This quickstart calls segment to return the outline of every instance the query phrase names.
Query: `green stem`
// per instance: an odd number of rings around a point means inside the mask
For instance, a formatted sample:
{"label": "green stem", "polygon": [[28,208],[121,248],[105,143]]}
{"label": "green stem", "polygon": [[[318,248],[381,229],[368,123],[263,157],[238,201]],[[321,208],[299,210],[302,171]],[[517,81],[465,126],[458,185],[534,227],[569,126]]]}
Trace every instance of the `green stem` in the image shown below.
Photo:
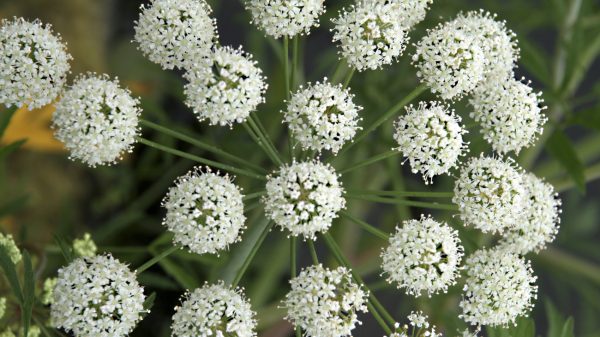
{"label": "green stem", "polygon": [[389,333],[390,329],[388,325],[384,321],[377,318],[378,312],[382,312],[381,313],[392,327],[395,322],[393,318],[375,297],[374,293],[370,291],[362,279],[351,267],[348,260],[346,259],[341,250],[329,232],[323,234],[326,243],[330,249],[336,259],[343,266],[347,268],[350,272],[355,281],[364,287],[369,293],[369,305],[372,305],[369,309],[370,311],[378,321],[384,330]]}
{"label": "green stem", "polygon": [[319,264],[318,255],[316,250],[315,245],[313,240],[307,240],[307,243],[309,247],[309,250],[313,264],[317,265]]}
{"label": "green stem", "polygon": [[350,143],[339,152],[337,157],[333,158],[338,158],[359,142],[387,120],[397,113],[404,107],[409,103],[416,98],[428,88],[422,84],[418,86],[401,100],[387,111],[378,119],[371,125],[365,129]]}
{"label": "green stem", "polygon": [[258,250],[262,244],[270,230],[271,230],[273,226],[273,222],[269,221],[252,247],[249,253],[246,257],[243,263],[237,273],[233,281],[232,282],[232,286],[235,287],[238,285],[244,274],[247,269],[252,261]]}
{"label": "green stem", "polygon": [[343,216],[354,222],[370,233],[384,240],[389,240],[389,236],[388,234],[369,224],[359,219],[348,212],[344,210],[343,210],[339,213]]}
{"label": "green stem", "polygon": [[347,189],[346,192],[352,194],[358,195],[359,194],[365,194],[381,196],[408,197],[438,198],[452,198],[454,194],[453,192],[436,192],[414,191],[395,191],[373,190],[361,190]]}
{"label": "green stem", "polygon": [[353,199],[356,199],[388,204],[402,204],[408,206],[423,208],[446,210],[453,211],[458,211],[458,206],[451,204],[442,204],[435,202],[426,202],[416,201],[404,200],[382,197],[364,195],[360,195],[346,194],[346,197]]}
{"label": "green stem", "polygon": [[[291,236],[290,239],[290,271],[291,279],[295,278],[297,274],[297,237],[295,236]],[[297,337],[301,337],[301,330],[297,325],[295,328],[295,332]]]}
{"label": "green stem", "polygon": [[[563,192],[575,186],[575,183],[571,177],[566,177],[552,183],[553,184],[557,192]],[[600,178],[600,164],[596,164],[589,167],[585,169],[584,174],[586,183]]]}
{"label": "green stem", "polygon": [[175,149],[173,149],[141,137],[136,137],[139,142],[146,145],[165,152],[184,158],[221,169],[227,171],[237,174],[261,180],[266,180],[266,177],[253,172],[247,170],[234,167],[230,165],[224,164],[207,159],[191,154]]}
{"label": "green stem", "polygon": [[271,148],[272,152],[278,155],[278,153],[277,149],[268,134],[268,133],[260,120],[256,114],[252,113],[250,117],[257,127],[260,132],[265,137],[263,138],[267,141],[267,145]]}
{"label": "green stem", "polygon": [[272,161],[277,164],[278,164],[278,160],[276,156],[274,156],[268,144],[264,141],[261,138],[255,130],[250,125],[250,119],[249,119],[241,125],[246,129],[248,133],[255,142],[267,155],[271,161]]}
{"label": "green stem", "polygon": [[292,61],[291,70],[290,87],[293,91],[296,85],[297,79],[299,52],[299,38],[297,34],[293,39],[292,42]]}
{"label": "green stem", "polygon": [[171,136],[175,138],[200,148],[204,150],[212,152],[232,161],[252,168],[262,173],[268,172],[263,168],[259,166],[241,158],[224,151],[219,148],[203,142],[180,132],[160,125],[140,118],[140,123],[145,126],[167,135]]}
{"label": "green stem", "polygon": [[247,121],[249,125],[253,130],[261,142],[261,143],[265,145],[265,149],[268,153],[272,160],[277,164],[282,165],[283,163],[275,147],[266,133],[265,129],[258,125],[258,123],[251,117]]}
{"label": "green stem", "polygon": [[266,195],[266,191],[260,191],[252,193],[246,195],[243,197],[243,201],[247,201],[252,200],[259,197],[264,195],[265,193]]}
{"label": "green stem", "polygon": [[581,259],[577,257],[556,248],[547,248],[547,249],[532,257],[533,260],[542,263],[553,271],[559,268],[567,272],[583,276],[594,282],[595,284],[600,285],[600,268],[596,265],[590,262]]}
{"label": "green stem", "polygon": [[290,83],[289,62],[289,40],[288,36],[284,36],[283,45],[283,68],[285,80],[285,90],[286,94],[285,95],[286,99],[289,99],[290,95]]}
{"label": "green stem", "polygon": [[158,255],[148,261],[138,268],[137,269],[135,273],[140,274],[152,266],[179,249],[179,247],[175,246],[173,246],[165,250]]}
{"label": "green stem", "polygon": [[340,171],[339,172],[340,174],[344,174],[353,171],[357,169],[377,162],[396,155],[399,153],[395,150],[391,150],[386,152],[367,159],[361,162],[347,168]]}
{"label": "green stem", "polygon": [[344,79],[343,87],[344,89],[348,87],[350,83],[351,79],[352,79],[356,69],[353,66],[352,68],[351,66],[350,71],[347,75],[345,81]]}

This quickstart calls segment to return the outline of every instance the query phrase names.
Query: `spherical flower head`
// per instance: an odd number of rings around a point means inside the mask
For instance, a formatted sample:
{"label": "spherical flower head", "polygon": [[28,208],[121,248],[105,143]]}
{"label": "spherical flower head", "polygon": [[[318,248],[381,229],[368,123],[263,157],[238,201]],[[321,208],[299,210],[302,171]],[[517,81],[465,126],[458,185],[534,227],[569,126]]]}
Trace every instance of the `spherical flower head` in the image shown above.
{"label": "spherical flower head", "polygon": [[466,259],[466,277],[463,296],[459,304],[462,310],[461,318],[466,322],[472,325],[505,326],[510,323],[514,324],[517,317],[523,315],[532,308],[537,295],[536,277],[534,276],[529,262],[515,254],[500,249],[478,250]]}
{"label": "spherical flower head", "polygon": [[250,11],[252,18],[252,23],[256,25],[268,35],[278,39],[285,36],[292,37],[298,34],[309,34],[310,28],[319,26],[318,17],[325,12],[324,0],[245,0],[246,9]]}
{"label": "spherical flower head", "polygon": [[472,34],[464,31],[453,22],[447,22],[427,31],[427,35],[417,43],[415,53],[412,58],[413,62],[417,69],[417,76],[435,93],[444,99],[458,99],[465,95],[470,93],[483,78],[485,62],[484,53]]}
{"label": "spherical flower head", "polygon": [[470,117],[480,124],[483,137],[497,153],[505,154],[513,150],[517,155],[522,148],[532,145],[543,130],[542,126],[548,119],[541,113],[544,108],[541,93],[534,93],[529,84],[513,79],[507,80],[494,80],[481,83],[474,91],[472,97],[469,101],[473,109]]}
{"label": "spherical flower head", "polygon": [[210,54],[213,43],[218,38],[216,30],[216,23],[210,16],[212,11],[204,0],[152,0],[149,6],[142,5],[139,20],[135,22],[135,40],[139,44],[138,49],[153,62],[161,65],[163,69],[184,68],[188,66],[203,62],[206,57]]}
{"label": "spherical flower head", "polygon": [[463,253],[463,248],[458,237],[458,232],[444,223],[440,223],[429,217],[422,216],[420,220],[409,220],[404,222],[402,227],[396,227],[396,233],[389,238],[389,245],[382,253],[382,268],[387,277],[389,284],[396,283],[399,288],[405,288],[408,294],[418,296],[425,292],[430,296],[441,291],[445,292],[449,286],[455,283]]}
{"label": "spherical flower head", "polygon": [[194,112],[200,121],[208,120],[211,125],[230,125],[235,122],[241,123],[255,110],[259,104],[264,102],[264,94],[267,88],[262,72],[250,55],[245,53],[240,49],[234,49],[230,47],[217,47],[206,63],[199,63],[195,66],[188,69],[184,76],[188,82],[184,87],[184,91],[186,98],[185,102]]}
{"label": "spherical flower head", "polygon": [[97,254],[97,247],[95,243],[91,237],[91,233],[85,233],[81,239],[75,239],[72,244],[74,253],[80,257],[91,257]]}
{"label": "spherical flower head", "polygon": [[338,175],[330,165],[321,163],[317,161],[310,161],[306,162],[295,162],[290,165],[283,165],[275,175],[269,176],[266,186],[266,195],[263,199],[266,215],[283,229],[289,230],[291,235],[296,236],[303,235],[305,239],[315,240],[317,232],[326,232],[332,224],[333,219],[337,218],[339,211],[345,208],[346,201],[343,196],[344,191],[338,179]]}
{"label": "spherical flower head", "polygon": [[400,21],[406,29],[410,29],[425,19],[428,10],[433,0],[386,0],[386,2],[390,3],[399,8],[395,10],[398,15],[398,21]]}
{"label": "spherical flower head", "polygon": [[504,234],[503,238],[499,245],[519,254],[525,254],[531,252],[538,252],[545,248],[546,244],[552,242],[557,234],[560,221],[561,205],[561,201],[554,190],[553,186],[531,173],[523,174],[523,183],[526,193],[524,216],[525,220],[518,223],[514,229]]}
{"label": "spherical flower head", "polygon": [[522,182],[522,173],[514,167],[513,161],[509,159],[506,162],[496,158],[480,156],[471,159],[461,170],[459,178],[455,181],[453,202],[458,206],[461,220],[468,226],[473,226],[485,233],[496,233],[515,228],[523,220],[523,212],[526,199],[525,189]]}
{"label": "spherical flower head", "polygon": [[7,253],[13,264],[17,264],[21,261],[22,257],[21,253],[16,244],[11,234],[4,234],[0,233],[0,248],[3,248],[6,253]]}
{"label": "spherical flower head", "polygon": [[68,53],[65,45],[58,34],[54,35],[50,25],[43,25],[40,21],[29,22],[20,17],[9,20],[3,19],[0,23],[0,104],[20,107],[26,105],[29,110],[39,108],[52,102],[61,92],[70,69],[69,62],[72,58]]}
{"label": "spherical flower head", "polygon": [[127,336],[134,328],[144,311],[143,304],[145,299],[142,288],[136,280],[136,274],[130,270],[126,265],[109,255],[98,255],[90,258],[78,258],[58,271],[58,280],[54,289],[53,300],[51,306],[51,321],[55,327],[62,328],[76,336],[97,337],[113,336],[118,337]]}
{"label": "spherical flower head", "polygon": [[333,42],[340,41],[341,54],[351,66],[360,71],[367,69],[377,69],[392,62],[401,55],[405,48],[408,40],[407,29],[404,22],[398,19],[404,13],[401,5],[386,1],[360,0],[356,5],[342,11],[339,17],[333,20],[334,26]]}
{"label": "spherical flower head", "polygon": [[516,34],[507,28],[505,21],[500,21],[496,19],[496,15],[482,10],[478,11],[470,11],[465,14],[461,14],[454,20],[456,24],[469,34],[472,34],[483,52],[485,60],[484,71],[484,76],[487,81],[500,81],[504,79],[508,79],[512,74],[519,57],[518,41],[516,39]]}
{"label": "spherical flower head", "polygon": [[50,305],[52,303],[54,295],[54,289],[58,281],[58,278],[54,277],[50,278],[48,278],[44,280],[43,286],[43,290],[42,294],[41,299],[42,304],[46,305]]}
{"label": "spherical flower head", "polygon": [[55,137],[62,142],[70,152],[70,158],[82,161],[92,167],[99,165],[111,165],[122,158],[123,153],[131,152],[136,138],[139,133],[138,120],[141,110],[138,106],[139,100],[131,96],[130,90],[119,87],[118,79],[110,80],[107,75],[88,74],[78,78],[72,86],[64,92],[61,99],[56,105],[56,109],[52,118],[52,126],[55,130]]}
{"label": "spherical flower head", "polygon": [[206,284],[202,287],[186,294],[183,303],[175,308],[175,314],[173,315],[172,332],[172,337],[196,337],[221,336],[252,337],[256,336],[256,325],[255,312],[251,310],[251,305],[245,298],[241,290],[232,288],[220,282],[216,284]]}
{"label": "spherical flower head", "polygon": [[462,137],[467,131],[460,126],[461,119],[449,106],[434,101],[426,103],[422,102],[415,108],[412,104],[406,109],[407,113],[399,117],[395,124],[394,138],[398,145],[395,149],[403,154],[409,161],[413,173],[421,173],[426,183],[431,182],[434,176],[446,173],[457,164],[459,158],[466,147]]}
{"label": "spherical flower head", "polygon": [[228,175],[222,176],[213,172],[208,168],[201,168],[197,167],[177,179],[174,186],[170,188],[163,202],[163,206],[168,211],[162,223],[174,234],[173,240],[175,244],[185,246],[192,252],[199,254],[210,253],[214,254],[226,248],[231,244],[240,240],[240,235],[244,228],[245,217],[243,213],[244,207],[240,188],[233,183]]}
{"label": "spherical flower head", "polygon": [[360,322],[357,317],[357,312],[366,312],[368,293],[352,280],[351,274],[346,268],[328,269],[319,264],[311,266],[305,269],[296,277],[290,280],[291,290],[285,297],[284,304],[287,309],[287,319],[303,330],[307,336],[320,337],[334,337],[351,336],[351,332]]}
{"label": "spherical flower head", "polygon": [[288,123],[293,136],[300,144],[304,150],[314,150],[318,151],[329,150],[336,154],[346,142],[351,141],[359,128],[358,124],[361,119],[357,113],[363,108],[353,103],[353,96],[348,89],[344,89],[341,85],[332,85],[326,80],[322,83],[318,82],[314,84],[309,83],[306,88],[302,87],[291,96],[287,106],[287,110],[284,114],[284,121]]}

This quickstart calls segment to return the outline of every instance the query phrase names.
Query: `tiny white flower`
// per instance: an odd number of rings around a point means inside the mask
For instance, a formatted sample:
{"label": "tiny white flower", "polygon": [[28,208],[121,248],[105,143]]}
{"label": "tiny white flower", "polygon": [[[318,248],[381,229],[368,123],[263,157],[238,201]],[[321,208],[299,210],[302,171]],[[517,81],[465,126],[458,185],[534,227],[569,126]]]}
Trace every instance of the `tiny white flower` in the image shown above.
{"label": "tiny white flower", "polygon": [[213,172],[208,168],[196,168],[177,179],[174,186],[170,188],[163,202],[163,206],[168,211],[162,223],[174,234],[173,240],[175,244],[188,247],[190,251],[199,254],[209,253],[213,254],[225,249],[231,244],[240,240],[241,233],[245,227],[244,207],[242,198],[241,189],[234,184],[229,176],[221,176]]}
{"label": "tiny white flower", "polygon": [[19,107],[26,106],[30,110],[39,108],[52,102],[61,92],[65,83],[70,68],[69,61],[73,58],[67,53],[65,45],[58,34],[53,33],[50,25],[43,25],[40,21],[29,22],[20,17],[12,20],[1,19],[0,24],[0,104]]}
{"label": "tiny white flower", "polygon": [[533,307],[533,302],[537,295],[536,277],[534,276],[529,262],[522,258],[505,250],[498,249],[482,250],[477,251],[466,259],[466,276],[463,297],[459,305],[462,310],[461,318],[471,325],[505,326],[510,323],[514,324],[517,317],[523,315]]}
{"label": "tiny white flower", "polygon": [[206,337],[210,336],[221,337],[225,336],[248,337],[256,337],[256,324],[255,313],[251,308],[250,304],[245,298],[241,289],[234,289],[220,282],[216,284],[206,284],[202,287],[187,293],[182,304],[175,307],[175,314],[173,315],[172,332],[172,337]]}
{"label": "tiny white flower", "polygon": [[54,295],[54,288],[58,282],[58,278],[54,277],[52,277],[44,280],[43,286],[43,290],[41,298],[41,302],[45,305],[49,305],[52,303]]}
{"label": "tiny white flower", "polygon": [[416,50],[412,60],[417,69],[417,76],[435,93],[444,99],[457,99],[471,92],[483,78],[486,60],[485,55],[480,45],[473,35],[463,29],[454,21],[440,24],[433,29],[429,29],[426,36],[421,39],[416,45]]}
{"label": "tiny white flower", "polygon": [[234,49],[230,47],[217,47],[207,61],[188,68],[184,76],[188,82],[183,89],[186,97],[185,104],[192,108],[200,121],[208,120],[211,125],[230,125],[235,122],[241,123],[255,110],[259,104],[264,102],[264,94],[267,88],[261,69],[257,67],[257,62],[253,60],[250,54],[244,53],[241,49]]}
{"label": "tiny white flower", "polygon": [[463,253],[463,248],[460,244],[457,231],[450,228],[447,224],[438,222],[429,217],[422,216],[420,220],[409,220],[404,222],[402,227],[396,227],[396,233],[389,237],[389,245],[382,253],[382,268],[387,277],[389,284],[396,283],[399,288],[405,288],[408,294],[418,296],[425,292],[430,296],[441,291],[445,292],[449,286],[455,283]]}
{"label": "tiny white flower", "polygon": [[310,149],[318,151],[327,150],[337,153],[346,142],[351,141],[359,128],[358,123],[361,119],[357,114],[362,108],[352,103],[353,96],[348,89],[343,89],[341,85],[331,85],[326,78],[323,83],[318,82],[314,84],[309,83],[306,88],[301,87],[297,92],[292,95],[287,105],[287,110],[284,114],[284,121],[288,124],[293,136],[300,144],[304,150]]}
{"label": "tiny white flower", "polygon": [[474,110],[470,117],[480,124],[484,139],[490,143],[495,151],[502,154],[512,151],[518,154],[522,148],[530,146],[543,131],[542,126],[548,119],[541,113],[544,108],[540,93],[534,93],[531,87],[527,84],[511,78],[512,79],[493,79],[482,83],[473,91],[473,97],[469,101]]}
{"label": "tiny white flower", "polygon": [[325,12],[324,0],[245,0],[246,9],[250,11],[252,18],[252,23],[256,25],[267,34],[277,39],[284,36],[291,37],[300,34],[309,34],[311,27],[319,27],[318,17]]}
{"label": "tiny white flower", "polygon": [[524,213],[525,220],[518,223],[514,229],[506,233],[500,243],[500,245],[518,254],[525,254],[529,252],[538,252],[545,248],[546,244],[552,242],[557,234],[560,221],[561,206],[561,202],[552,185],[537,177],[533,173],[528,173],[523,175],[523,184],[526,191],[526,203]]}
{"label": "tiny white flower", "polygon": [[433,0],[384,0],[388,3],[390,3],[400,8],[394,10],[394,12],[398,14],[398,18],[397,20],[401,22],[406,29],[410,29],[425,19],[429,7]]}
{"label": "tiny white flower", "polygon": [[523,220],[523,212],[526,200],[526,192],[523,184],[521,172],[515,168],[514,162],[510,159],[506,161],[481,155],[482,156],[472,158],[461,170],[459,178],[455,181],[453,202],[458,206],[461,218],[466,226],[472,226],[484,232],[496,233],[515,228]]}
{"label": "tiny white flower", "polygon": [[124,337],[130,333],[141,318],[141,314],[144,310],[143,305],[145,299],[142,288],[136,280],[136,274],[125,265],[109,255],[99,255],[89,258],[78,258],[58,271],[58,279],[53,294],[53,299],[51,305],[51,321],[55,327],[62,328],[76,336],[84,337]]}
{"label": "tiny white flower", "polygon": [[137,135],[139,134],[138,119],[141,111],[138,99],[132,97],[130,91],[119,86],[118,79],[110,80],[107,75],[88,74],[78,78],[72,86],[65,91],[61,99],[56,105],[56,109],[52,118],[52,126],[55,130],[55,137],[62,142],[70,152],[70,158],[79,160],[93,167],[100,165],[110,165],[122,158],[123,153],[131,152]]}
{"label": "tiny white flower", "polygon": [[165,69],[181,68],[203,62],[210,53],[214,41],[217,40],[216,23],[210,16],[212,11],[205,0],[152,0],[149,6],[142,5],[139,20],[135,22],[135,38],[143,54],[153,62],[159,64]]}
{"label": "tiny white flower", "polygon": [[336,337],[351,336],[351,332],[360,322],[357,317],[357,312],[366,312],[368,293],[352,280],[351,274],[346,268],[328,269],[319,264],[308,267],[301,271],[297,277],[290,280],[291,289],[285,297],[284,304],[287,309],[287,319],[305,332],[307,336],[318,337]]}
{"label": "tiny white flower", "polygon": [[367,69],[377,69],[392,62],[402,54],[408,41],[407,29],[405,21],[401,19],[404,13],[404,9],[402,5],[392,1],[359,0],[356,5],[351,6],[348,10],[344,9],[338,18],[334,19],[334,30],[333,42],[339,41],[341,46],[341,54],[351,66],[360,71]]}
{"label": "tiny white flower", "polygon": [[460,124],[461,118],[448,106],[438,102],[420,102],[417,108],[412,105],[406,108],[407,114],[399,117],[395,124],[394,138],[398,145],[395,149],[403,154],[409,161],[413,173],[421,173],[426,183],[431,182],[434,176],[446,173],[457,164],[459,158],[466,147],[462,137],[467,132]]}
{"label": "tiny white flower", "polygon": [[425,328],[425,329],[429,328],[428,316],[421,311],[413,312],[415,311],[411,312],[409,316],[407,317],[411,325],[416,328]]}
{"label": "tiny white flower", "polygon": [[22,257],[21,253],[14,240],[12,235],[10,234],[4,234],[0,233],[0,245],[8,254],[8,255],[13,263],[13,264],[17,264],[21,261]]}
{"label": "tiny white flower", "polygon": [[338,179],[338,175],[330,165],[321,163],[317,161],[309,161],[307,162],[295,162],[290,165],[283,165],[273,176],[269,176],[266,186],[266,195],[263,199],[266,215],[283,229],[289,230],[291,235],[296,236],[303,235],[305,239],[316,240],[316,233],[327,231],[338,214],[345,206],[346,202],[343,196],[344,191]]}

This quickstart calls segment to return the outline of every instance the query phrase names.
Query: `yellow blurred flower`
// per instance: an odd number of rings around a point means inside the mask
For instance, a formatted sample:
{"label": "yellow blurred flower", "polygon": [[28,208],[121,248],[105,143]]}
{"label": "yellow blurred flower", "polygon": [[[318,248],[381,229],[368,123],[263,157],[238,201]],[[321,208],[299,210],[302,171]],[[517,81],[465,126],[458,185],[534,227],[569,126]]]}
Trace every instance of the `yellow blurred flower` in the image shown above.
{"label": "yellow blurred flower", "polygon": [[64,147],[59,141],[54,138],[52,129],[50,128],[51,118],[55,108],[53,104],[50,104],[38,109],[29,112],[25,106],[17,110],[13,116],[9,124],[1,141],[5,145],[21,139],[27,139],[23,147],[28,149],[51,152],[61,152],[65,151]]}

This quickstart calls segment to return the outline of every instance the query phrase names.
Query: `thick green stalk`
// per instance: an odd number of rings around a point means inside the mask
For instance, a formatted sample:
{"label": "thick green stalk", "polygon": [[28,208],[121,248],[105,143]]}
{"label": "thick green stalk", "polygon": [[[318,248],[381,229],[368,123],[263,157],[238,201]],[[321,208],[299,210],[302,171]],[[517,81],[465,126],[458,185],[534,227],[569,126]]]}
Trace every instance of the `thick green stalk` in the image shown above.
{"label": "thick green stalk", "polygon": [[313,264],[317,265],[319,264],[318,255],[316,250],[315,245],[313,240],[307,240],[307,243],[309,247],[309,250]]}
{"label": "thick green stalk", "polygon": [[261,180],[266,180],[265,176],[243,169],[237,168],[230,165],[224,164],[207,159],[175,149],[173,149],[141,137],[136,137],[139,142],[143,144],[168,153],[176,155],[180,157],[184,158],[221,169],[227,171],[237,174]]}
{"label": "thick green stalk", "polygon": [[247,269],[252,261],[258,250],[262,244],[268,234],[272,228],[274,223],[271,221],[269,221],[252,247],[245,259],[243,263],[240,267],[233,281],[232,282],[232,286],[235,287],[238,285]]}
{"label": "thick green stalk", "polygon": [[346,192],[350,194],[360,195],[363,194],[382,196],[399,197],[412,197],[435,198],[452,198],[454,194],[451,192],[436,192],[414,191],[395,191],[373,190],[363,190],[347,189]]}
{"label": "thick green stalk", "polygon": [[366,195],[362,195],[346,194],[346,197],[353,199],[357,199],[376,202],[380,203],[393,204],[402,204],[408,206],[418,207],[428,209],[437,209],[453,211],[458,211],[458,206],[451,204],[442,204],[435,202],[427,202],[406,200]]}
{"label": "thick green stalk", "polygon": [[357,169],[377,162],[396,155],[399,153],[395,150],[391,150],[386,152],[367,159],[361,162],[344,169],[339,171],[340,174],[343,174],[348,173]]}
{"label": "thick green stalk", "polygon": [[354,216],[347,211],[344,210],[339,213],[343,216],[354,222],[363,228],[363,229],[380,238],[387,241],[389,239],[389,235],[388,234],[373,226],[365,222]]}
{"label": "thick green stalk", "polygon": [[356,144],[358,143],[378,127],[400,111],[400,110],[425,91],[427,87],[422,84],[418,86],[401,100],[387,111],[378,119],[374,123],[368,127],[362,130],[360,134],[350,143],[343,148],[338,154],[338,156],[333,158],[338,158],[345,153]]}
{"label": "thick green stalk", "polygon": [[173,137],[183,141],[207,151],[212,152],[232,161],[246,166],[256,170],[262,173],[266,173],[265,169],[246,160],[229,153],[219,148],[203,142],[190,136],[183,133],[166,127],[143,119],[139,119],[141,124],[157,131]]}
{"label": "thick green stalk", "polygon": [[139,274],[143,272],[152,266],[168,256],[180,248],[176,246],[172,246],[159,254],[155,256],[155,257],[148,261],[138,268],[137,267],[136,273]]}

